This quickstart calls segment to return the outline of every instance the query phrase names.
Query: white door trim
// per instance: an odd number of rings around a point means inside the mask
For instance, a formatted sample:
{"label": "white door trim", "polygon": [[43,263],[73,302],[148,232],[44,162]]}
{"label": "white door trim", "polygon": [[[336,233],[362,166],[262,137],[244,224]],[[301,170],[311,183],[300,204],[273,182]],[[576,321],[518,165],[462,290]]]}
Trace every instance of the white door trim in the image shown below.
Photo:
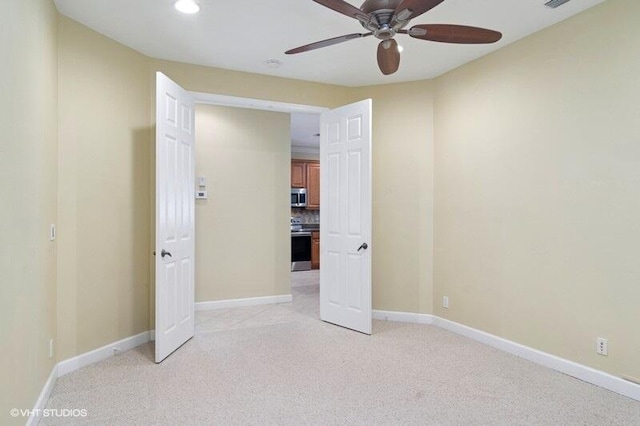
{"label": "white door trim", "polygon": [[284,102],[261,99],[240,97],[192,91],[191,94],[194,97],[196,104],[202,104],[252,109],[278,112],[293,113],[321,113],[330,109],[325,107]]}

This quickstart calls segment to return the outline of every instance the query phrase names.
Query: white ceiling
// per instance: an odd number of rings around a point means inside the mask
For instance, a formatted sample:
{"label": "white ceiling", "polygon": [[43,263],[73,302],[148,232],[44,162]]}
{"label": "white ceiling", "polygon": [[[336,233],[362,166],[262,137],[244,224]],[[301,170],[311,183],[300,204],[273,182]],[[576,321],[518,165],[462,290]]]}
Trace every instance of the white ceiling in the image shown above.
{"label": "white ceiling", "polygon": [[320,115],[316,113],[291,113],[291,124],[290,131],[292,150],[300,152],[316,153],[319,152]]}
{"label": "white ceiling", "polygon": [[[201,12],[195,15],[184,15],[173,9],[174,0],[55,0],[59,12],[99,32],[146,55],[156,58],[228,69],[349,86],[361,86],[433,78],[606,0],[572,0],[556,9],[544,7],[545,0],[448,0],[408,24],[443,23],[469,25],[493,29],[503,33],[503,39],[496,44],[468,46],[428,42],[401,35],[395,37],[404,47],[399,71],[392,76],[382,76],[376,62],[377,39],[370,37],[295,55],[285,55],[284,51],[305,44],[350,33],[365,32],[358,21],[337,13],[310,0],[196,0],[201,6]],[[270,69],[265,63],[269,58],[283,62],[279,69]],[[359,7],[362,2],[349,0],[351,4]]]}

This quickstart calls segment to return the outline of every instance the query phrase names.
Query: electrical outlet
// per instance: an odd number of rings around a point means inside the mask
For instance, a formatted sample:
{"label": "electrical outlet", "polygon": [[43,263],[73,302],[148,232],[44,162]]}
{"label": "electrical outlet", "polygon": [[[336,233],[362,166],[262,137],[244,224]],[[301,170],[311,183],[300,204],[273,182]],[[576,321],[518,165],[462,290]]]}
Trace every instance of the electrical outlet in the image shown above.
{"label": "electrical outlet", "polygon": [[596,347],[596,352],[601,355],[607,356],[608,354],[608,340],[605,338],[599,337],[597,338]]}
{"label": "electrical outlet", "polygon": [[444,308],[449,308],[449,300],[448,296],[443,296],[442,304]]}
{"label": "electrical outlet", "polygon": [[49,341],[49,359],[53,358],[54,354],[54,341],[55,340],[51,339]]}

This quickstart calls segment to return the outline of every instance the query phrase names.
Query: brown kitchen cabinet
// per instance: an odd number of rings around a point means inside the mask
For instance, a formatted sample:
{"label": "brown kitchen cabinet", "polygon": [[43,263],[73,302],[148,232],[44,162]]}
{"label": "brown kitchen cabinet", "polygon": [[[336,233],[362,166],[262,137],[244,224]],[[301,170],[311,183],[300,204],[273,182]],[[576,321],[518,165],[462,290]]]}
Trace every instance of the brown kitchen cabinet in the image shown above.
{"label": "brown kitchen cabinet", "polygon": [[291,188],[307,188],[307,163],[303,161],[291,161]]}
{"label": "brown kitchen cabinet", "polygon": [[316,162],[308,162],[306,165],[306,170],[307,176],[306,180],[307,186],[307,209],[320,209],[320,164]]}
{"label": "brown kitchen cabinet", "polygon": [[312,234],[311,258],[311,269],[320,269],[320,235],[319,231],[313,231]]}

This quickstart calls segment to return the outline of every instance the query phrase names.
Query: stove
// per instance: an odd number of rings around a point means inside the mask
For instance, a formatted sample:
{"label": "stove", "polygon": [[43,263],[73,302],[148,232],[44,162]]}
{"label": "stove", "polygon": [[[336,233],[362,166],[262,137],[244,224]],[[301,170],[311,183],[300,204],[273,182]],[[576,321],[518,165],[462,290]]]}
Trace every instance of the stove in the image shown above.
{"label": "stove", "polygon": [[312,236],[311,232],[307,230],[303,230],[302,224],[299,218],[291,217],[291,271],[302,271],[311,270],[311,254]]}

